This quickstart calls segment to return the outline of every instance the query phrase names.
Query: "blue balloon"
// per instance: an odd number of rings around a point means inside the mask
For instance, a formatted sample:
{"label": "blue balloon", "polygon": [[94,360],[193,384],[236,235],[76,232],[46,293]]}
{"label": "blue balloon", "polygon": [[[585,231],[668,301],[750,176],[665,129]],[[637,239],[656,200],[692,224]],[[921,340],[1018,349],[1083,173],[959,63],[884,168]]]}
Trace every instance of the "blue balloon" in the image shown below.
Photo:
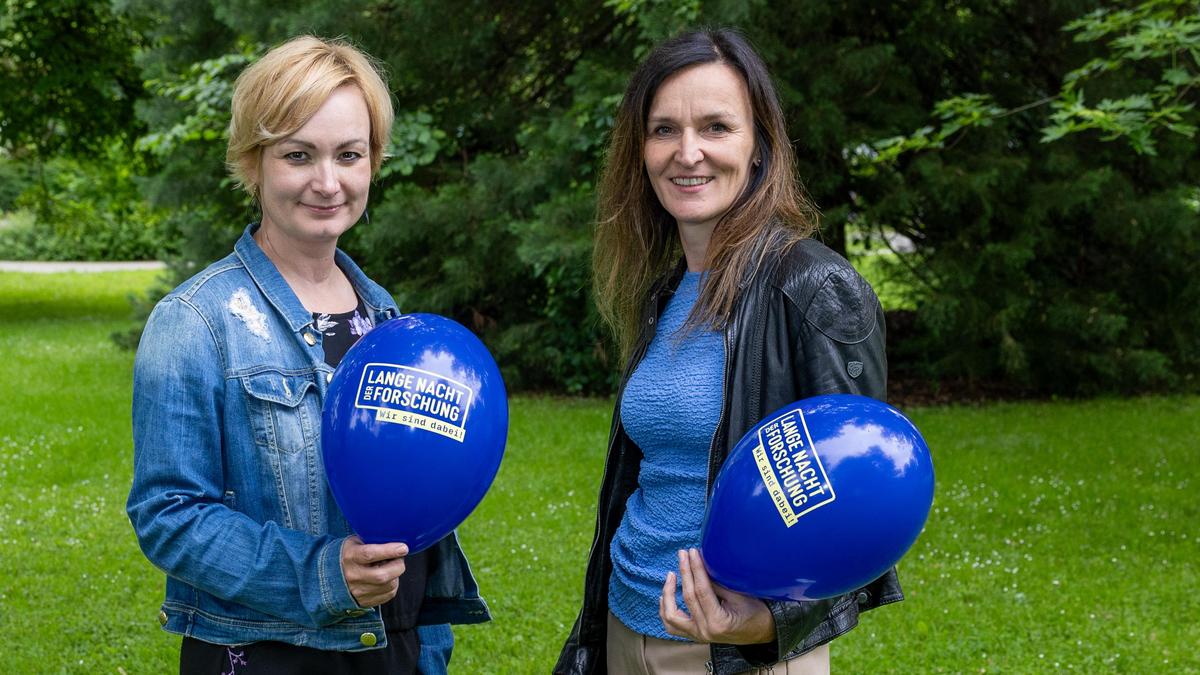
{"label": "blue balloon", "polygon": [[500,467],[509,423],[506,390],[494,360],[480,340],[459,323],[433,314],[410,314],[382,323],[364,336],[345,354],[330,383],[323,409],[321,439],[326,474],[333,496],[354,531],[367,543],[405,542],[414,553],[429,547],[456,528],[482,500]]}
{"label": "blue balloon", "polygon": [[763,599],[814,600],[838,596],[871,583],[899,561],[915,541],[925,524],[934,495],[934,474],[929,449],[916,427],[895,408],[876,400],[856,395],[823,395],[792,403],[768,416],[739,441],[716,477],[702,529],[701,552],[710,576],[724,587]]}

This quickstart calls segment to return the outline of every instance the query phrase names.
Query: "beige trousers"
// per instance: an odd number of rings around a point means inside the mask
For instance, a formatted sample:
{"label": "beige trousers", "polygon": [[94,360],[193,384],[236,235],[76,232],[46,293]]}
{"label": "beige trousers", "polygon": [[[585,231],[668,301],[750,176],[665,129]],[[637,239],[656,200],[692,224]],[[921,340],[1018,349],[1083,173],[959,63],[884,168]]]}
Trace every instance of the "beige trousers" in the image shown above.
{"label": "beige trousers", "polygon": [[[667,640],[641,635],[629,629],[610,612],[607,623],[608,636],[606,648],[609,675],[693,675],[711,672],[707,666],[710,659],[710,647],[706,644]],[[830,675],[829,644],[824,644],[794,659],[756,670],[745,671],[742,675]]]}

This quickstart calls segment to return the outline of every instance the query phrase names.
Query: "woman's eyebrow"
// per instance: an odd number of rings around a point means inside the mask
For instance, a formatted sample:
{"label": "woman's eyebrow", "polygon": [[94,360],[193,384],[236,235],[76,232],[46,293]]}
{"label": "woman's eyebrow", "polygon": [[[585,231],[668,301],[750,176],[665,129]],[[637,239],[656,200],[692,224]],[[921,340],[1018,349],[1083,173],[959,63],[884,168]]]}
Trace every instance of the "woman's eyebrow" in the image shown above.
{"label": "woman's eyebrow", "polygon": [[[301,139],[289,138],[280,142],[280,144],[288,143],[300,146],[309,149],[315,149],[318,147],[313,143]],[[368,141],[356,138],[344,141],[335,147],[337,149],[341,149],[353,145],[359,144],[366,145]]]}
{"label": "woman's eyebrow", "polygon": [[[705,123],[715,121],[723,121],[732,119],[736,117],[733,113],[723,109],[719,109],[711,112],[706,113],[697,117],[698,122]],[[650,117],[647,122],[648,125],[654,125],[664,123],[674,123],[676,119],[672,116],[665,116],[661,115]]]}

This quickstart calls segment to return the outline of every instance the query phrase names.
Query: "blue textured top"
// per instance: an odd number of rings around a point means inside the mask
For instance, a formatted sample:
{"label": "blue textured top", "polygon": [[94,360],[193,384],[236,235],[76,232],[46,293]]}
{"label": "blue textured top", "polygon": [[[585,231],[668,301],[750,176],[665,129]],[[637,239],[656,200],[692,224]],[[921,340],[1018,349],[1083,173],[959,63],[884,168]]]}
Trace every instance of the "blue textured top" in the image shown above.
{"label": "blue textured top", "polygon": [[[678,339],[679,332],[698,297],[701,273],[686,273],[659,320],[658,329],[644,357],[626,385],[619,410],[626,434],[643,450],[637,488],[629,498],[626,511],[611,543],[613,570],[609,585],[609,608],[615,616],[634,632],[664,639],[680,639],[666,633],[658,613],[658,601],[667,572],[678,571],[677,550],[698,546],[706,499],[708,454],[722,404],[725,354],[722,333],[702,327]],[[677,584],[677,603],[683,607],[682,595]]]}

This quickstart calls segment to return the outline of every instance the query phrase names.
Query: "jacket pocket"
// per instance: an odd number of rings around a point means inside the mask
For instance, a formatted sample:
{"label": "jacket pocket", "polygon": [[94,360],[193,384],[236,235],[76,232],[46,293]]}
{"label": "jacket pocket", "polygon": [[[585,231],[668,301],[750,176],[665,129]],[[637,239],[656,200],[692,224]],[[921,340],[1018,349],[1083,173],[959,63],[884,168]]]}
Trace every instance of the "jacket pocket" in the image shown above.
{"label": "jacket pocket", "polygon": [[290,374],[275,370],[265,370],[240,377],[245,392],[254,430],[256,444],[269,451],[287,454],[300,452],[315,442],[318,421],[303,403],[307,392],[315,386],[311,374]]}
{"label": "jacket pocket", "polygon": [[264,514],[265,519],[275,520],[287,528],[316,533],[323,531],[324,511],[321,500],[324,488],[323,468],[319,444],[320,404],[313,372],[290,372],[271,369],[264,369],[242,375],[240,379],[244,390],[255,441],[260,453],[261,480],[275,487],[274,507]]}

